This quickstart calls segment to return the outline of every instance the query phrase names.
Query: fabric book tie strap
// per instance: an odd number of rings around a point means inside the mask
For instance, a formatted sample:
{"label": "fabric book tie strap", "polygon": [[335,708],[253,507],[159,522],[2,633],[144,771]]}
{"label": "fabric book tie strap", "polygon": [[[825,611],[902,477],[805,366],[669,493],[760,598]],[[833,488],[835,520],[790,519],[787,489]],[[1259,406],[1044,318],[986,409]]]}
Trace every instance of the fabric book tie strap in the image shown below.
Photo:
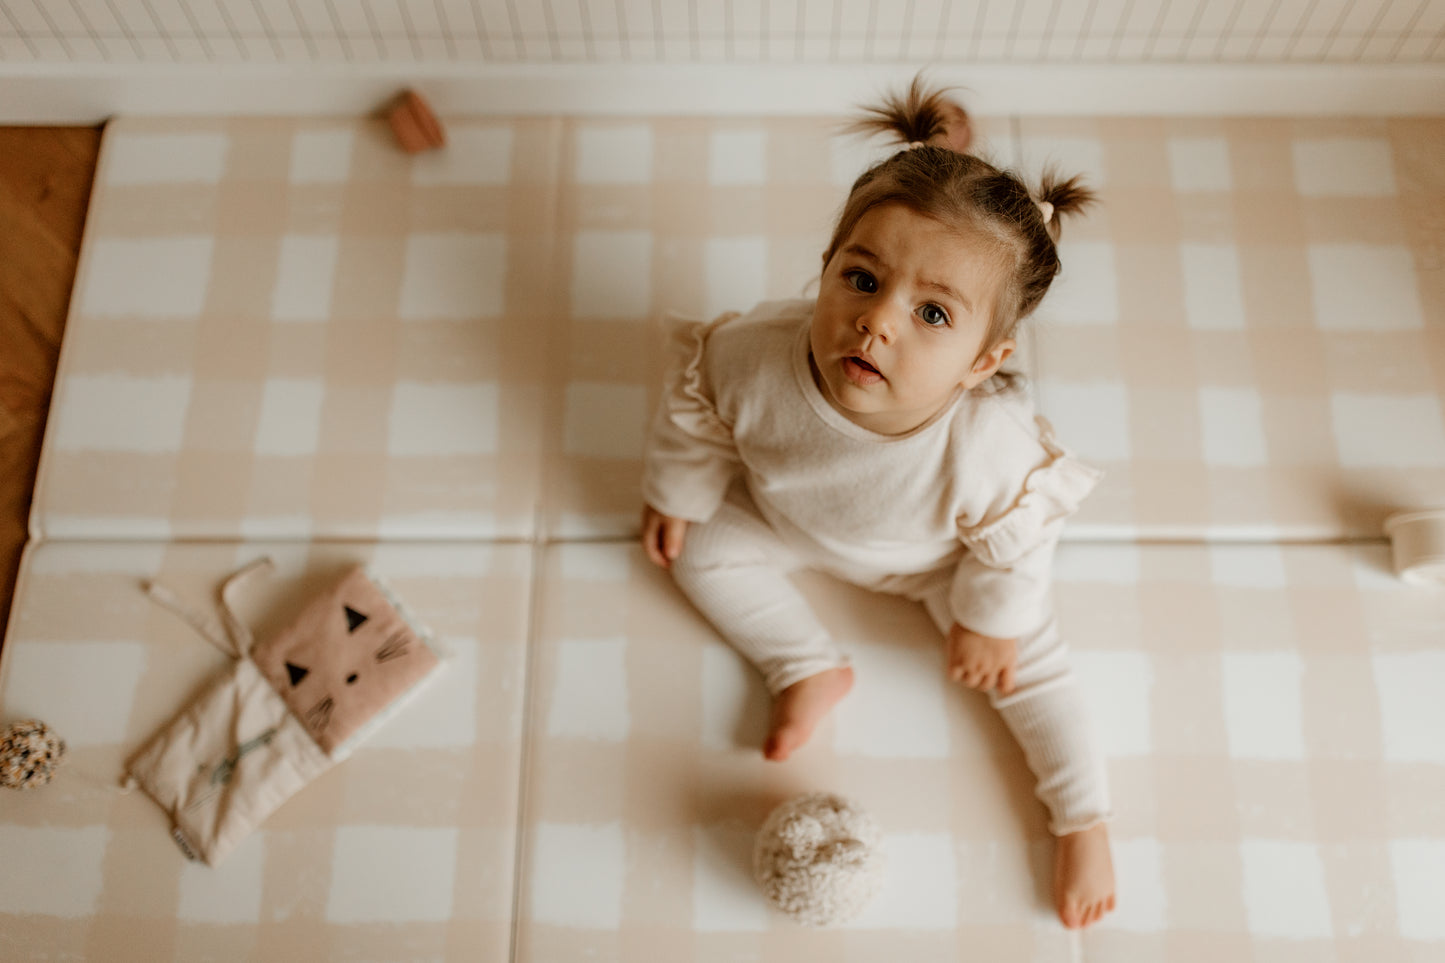
{"label": "fabric book tie strap", "polygon": [[219,591],[219,620],[215,615],[190,604],[163,585],[149,580],[143,583],[147,595],[159,604],[175,613],[207,640],[231,658],[240,659],[249,653],[253,640],[250,630],[234,612],[234,594],[256,572],[273,569],[273,561],[268,557],[261,557],[248,564],[227,578]]}

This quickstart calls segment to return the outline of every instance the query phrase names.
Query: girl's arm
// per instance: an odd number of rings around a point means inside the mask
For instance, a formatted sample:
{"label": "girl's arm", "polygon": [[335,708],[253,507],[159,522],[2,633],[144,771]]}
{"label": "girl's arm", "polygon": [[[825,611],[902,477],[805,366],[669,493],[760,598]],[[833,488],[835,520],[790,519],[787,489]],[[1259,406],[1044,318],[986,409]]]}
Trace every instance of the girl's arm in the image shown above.
{"label": "girl's arm", "polygon": [[1052,426],[1041,416],[1035,416],[1036,440],[1046,456],[1018,482],[1003,488],[1016,493],[1001,500],[983,518],[959,519],[958,535],[966,549],[955,572],[950,599],[952,614],[960,625],[976,634],[1002,639],[1017,639],[1040,627],[1051,616],[1051,578],[1054,553],[1066,521],[1102,478],[1102,472],[1078,460],[1055,441]]}
{"label": "girl's arm", "polygon": [[644,455],[643,499],[653,512],[672,521],[706,521],[716,511],[741,464],[731,427],[719,413],[704,357],[709,337],[725,317],[716,323],[688,325],[678,332],[690,360],[664,393],[649,432]]}
{"label": "girl's arm", "polygon": [[951,613],[959,625],[980,635],[1001,639],[1017,639],[1038,628],[1049,617],[1052,559],[1065,519],[1059,518],[1040,531],[1036,542],[1016,557],[1006,560],[988,559],[996,564],[987,564],[977,551],[970,549],[961,558],[955,571],[950,598]]}

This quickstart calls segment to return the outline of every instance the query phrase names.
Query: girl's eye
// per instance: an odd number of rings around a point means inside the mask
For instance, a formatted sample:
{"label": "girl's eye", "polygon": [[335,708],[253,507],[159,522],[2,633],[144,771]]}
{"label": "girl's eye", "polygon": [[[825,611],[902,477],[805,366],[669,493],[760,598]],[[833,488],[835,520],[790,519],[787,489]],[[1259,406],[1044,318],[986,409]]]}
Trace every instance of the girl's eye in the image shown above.
{"label": "girl's eye", "polygon": [[936,327],[948,325],[950,320],[946,311],[938,305],[929,303],[922,306],[919,310],[920,317],[927,325]]}
{"label": "girl's eye", "polygon": [[850,286],[861,292],[868,293],[877,293],[877,282],[870,274],[861,270],[849,270],[844,276]]}

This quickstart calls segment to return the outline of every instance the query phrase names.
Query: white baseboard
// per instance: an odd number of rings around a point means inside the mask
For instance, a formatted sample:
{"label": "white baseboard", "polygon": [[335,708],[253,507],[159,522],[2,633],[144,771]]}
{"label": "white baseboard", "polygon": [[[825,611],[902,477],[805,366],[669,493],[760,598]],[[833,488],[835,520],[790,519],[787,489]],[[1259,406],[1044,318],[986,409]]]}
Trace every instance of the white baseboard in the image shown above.
{"label": "white baseboard", "polygon": [[[824,115],[841,113],[909,80],[917,65],[528,65],[384,64],[360,66],[0,64],[0,124],[93,124],[115,115],[350,115],[374,111],[403,87],[417,87],[442,115],[531,114],[572,115]],[[928,76],[937,82],[962,86],[966,104],[979,115],[1149,115],[1356,116],[1445,115],[1445,65],[1048,65],[930,66]]]}

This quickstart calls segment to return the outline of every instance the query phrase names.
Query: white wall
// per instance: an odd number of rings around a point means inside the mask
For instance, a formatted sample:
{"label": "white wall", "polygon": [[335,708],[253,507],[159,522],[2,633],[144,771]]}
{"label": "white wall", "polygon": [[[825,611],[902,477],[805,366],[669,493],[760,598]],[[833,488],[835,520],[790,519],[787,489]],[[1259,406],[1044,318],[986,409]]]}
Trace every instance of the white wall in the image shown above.
{"label": "white wall", "polygon": [[932,61],[960,63],[1445,63],[1445,4],[1438,0],[833,0],[0,0],[0,60],[10,63],[635,63],[886,63]]}
{"label": "white wall", "polygon": [[981,113],[1068,114],[1445,114],[1445,0],[544,0],[0,0],[0,123],[90,123],[118,113],[357,113],[377,108],[402,86],[417,86],[445,113],[837,113],[928,65],[935,80],[966,85],[969,106]]}

